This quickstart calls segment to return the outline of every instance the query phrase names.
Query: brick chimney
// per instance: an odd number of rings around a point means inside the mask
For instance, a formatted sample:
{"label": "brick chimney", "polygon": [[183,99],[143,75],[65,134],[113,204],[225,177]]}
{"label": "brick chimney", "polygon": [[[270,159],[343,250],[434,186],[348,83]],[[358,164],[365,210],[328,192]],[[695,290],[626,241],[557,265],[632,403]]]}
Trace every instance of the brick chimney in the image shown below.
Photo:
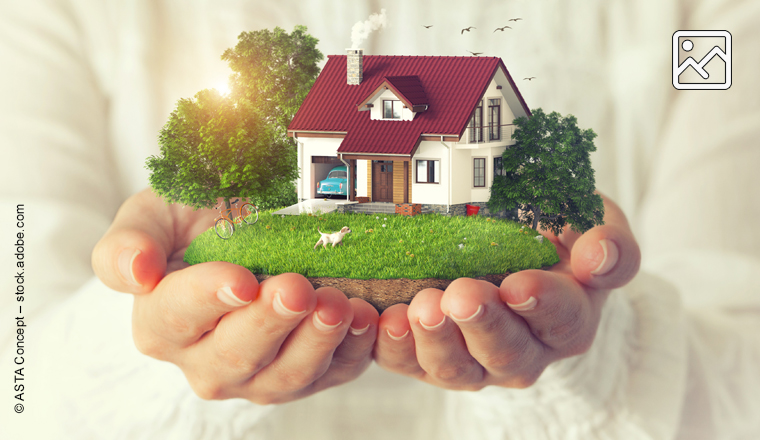
{"label": "brick chimney", "polygon": [[359,85],[363,78],[363,49],[347,49],[347,85]]}

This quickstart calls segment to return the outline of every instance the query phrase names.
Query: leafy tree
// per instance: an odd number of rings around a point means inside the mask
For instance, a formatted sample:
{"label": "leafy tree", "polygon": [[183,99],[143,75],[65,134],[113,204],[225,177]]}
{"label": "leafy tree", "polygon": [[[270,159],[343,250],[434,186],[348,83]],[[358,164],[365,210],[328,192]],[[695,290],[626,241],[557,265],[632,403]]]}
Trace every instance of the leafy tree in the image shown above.
{"label": "leafy tree", "polygon": [[594,172],[590,160],[590,152],[597,150],[592,142],[596,135],[591,129],[582,130],[578,128],[576,118],[571,115],[563,118],[557,111],[546,115],[541,108],[532,111],[531,118],[521,117],[514,121],[516,128],[512,137],[517,142],[506,149],[502,157],[503,173],[495,176],[488,205],[490,209],[495,211],[517,207],[521,210],[519,221],[537,230],[538,225],[559,235],[568,222],[574,230],[582,233],[594,226],[603,224],[604,207],[601,197],[594,193],[595,187]]}
{"label": "leafy tree", "polygon": [[259,113],[267,122],[276,125],[276,133],[285,141],[295,144],[287,135],[287,127],[311,88],[320,71],[317,65],[323,58],[323,54],[316,49],[317,39],[309,35],[305,26],[296,26],[290,35],[277,26],[273,31],[263,30],[239,34],[237,46],[227,49],[222,56],[234,73],[230,77],[231,97],[251,107],[247,111]]}
{"label": "leafy tree", "polygon": [[221,95],[215,90],[202,90],[192,99],[181,99],[160,133],[159,140],[162,155],[148,158],[147,167],[151,170],[150,183],[156,192],[168,201],[181,203],[197,208],[215,206],[218,197],[224,198],[229,208],[229,199],[236,197],[250,198],[268,191],[281,181],[289,182],[297,177],[293,149],[276,140],[275,129],[261,118],[246,113],[229,98]]}
{"label": "leafy tree", "polygon": [[233,71],[230,80],[231,93],[225,97],[214,90],[203,90],[190,99],[180,99],[159,135],[160,155],[148,158],[146,165],[151,172],[150,183],[156,193],[172,203],[182,203],[196,208],[213,207],[221,196],[229,209],[230,199],[237,197],[250,198],[263,209],[297,201],[293,181],[298,177],[295,142],[286,136],[287,126],[305,97],[319,73],[318,62],[324,57],[316,48],[317,40],[307,34],[305,26],[297,26],[291,35],[280,29],[241,33],[236,46],[222,55]]}

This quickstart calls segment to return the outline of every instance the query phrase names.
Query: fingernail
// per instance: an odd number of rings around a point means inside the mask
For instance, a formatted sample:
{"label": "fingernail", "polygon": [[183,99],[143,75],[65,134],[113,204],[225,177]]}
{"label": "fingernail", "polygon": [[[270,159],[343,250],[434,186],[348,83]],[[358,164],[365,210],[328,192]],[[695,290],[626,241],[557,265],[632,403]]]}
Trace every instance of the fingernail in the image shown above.
{"label": "fingernail", "polygon": [[482,303],[478,308],[471,316],[464,318],[458,318],[452,314],[453,315],[450,315],[453,320],[457,322],[467,322],[472,321],[479,317],[483,312],[484,309]]}
{"label": "fingernail", "polygon": [[590,272],[592,275],[602,275],[610,271],[615,265],[617,263],[619,254],[618,249],[615,243],[608,239],[604,239],[599,242],[602,248],[604,256],[602,261],[597,268]]}
{"label": "fingernail", "polygon": [[537,299],[534,297],[529,297],[529,299],[522,303],[518,304],[512,304],[507,301],[507,305],[512,309],[516,311],[528,311],[534,309],[537,303]]}
{"label": "fingernail", "polygon": [[342,320],[337,323],[333,325],[329,325],[323,322],[319,317],[318,313],[315,312],[313,315],[313,322],[316,328],[324,332],[328,332],[333,330],[342,324]]}
{"label": "fingernail", "polygon": [[284,317],[288,318],[296,316],[301,314],[306,311],[294,311],[287,308],[283,303],[280,296],[278,291],[275,295],[273,303],[273,309],[279,314]]}
{"label": "fingernail", "polygon": [[423,328],[429,331],[431,331],[441,327],[445,322],[446,318],[446,315],[444,315],[442,320],[438,323],[434,325],[427,325],[420,320],[419,323]]}
{"label": "fingernail", "polygon": [[358,329],[352,328],[354,327],[349,327],[349,330],[351,334],[356,336],[360,336],[364,334],[369,330],[370,324],[367,324],[364,328]]}
{"label": "fingernail", "polygon": [[386,332],[390,338],[396,341],[399,341],[403,339],[409,334],[409,330],[408,330],[402,335],[398,336],[394,336],[394,335],[390,333],[390,330],[386,329]]}
{"label": "fingernail", "polygon": [[217,290],[217,298],[223,303],[230,306],[235,307],[240,307],[251,303],[253,300],[244,301],[239,298],[234,294],[229,286],[225,286]]}
{"label": "fingernail", "polygon": [[134,286],[141,286],[136,280],[133,270],[133,265],[135,258],[142,252],[138,249],[129,248],[121,251],[118,258],[118,267],[124,279],[130,284]]}

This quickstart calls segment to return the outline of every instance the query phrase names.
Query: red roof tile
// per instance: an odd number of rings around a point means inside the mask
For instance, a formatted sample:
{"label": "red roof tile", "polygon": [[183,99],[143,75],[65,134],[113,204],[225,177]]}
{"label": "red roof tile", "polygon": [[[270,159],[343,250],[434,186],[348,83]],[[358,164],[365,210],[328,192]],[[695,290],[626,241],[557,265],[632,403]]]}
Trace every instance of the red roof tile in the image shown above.
{"label": "red roof tile", "polygon": [[385,78],[389,85],[404,98],[410,102],[413,106],[420,106],[428,104],[426,95],[424,89],[418,76],[393,76]]}
{"label": "red roof tile", "polygon": [[[413,154],[420,136],[424,134],[460,136],[464,131],[477,102],[484,93],[497,68],[502,67],[510,83],[514,84],[501,60],[495,57],[380,56],[364,55],[363,60],[363,79],[360,85],[348,85],[346,79],[346,55],[328,56],[328,61],[288,128],[289,132],[304,131],[347,132],[337,152],[346,153],[401,154],[406,155]],[[367,98],[386,80],[414,104],[420,103],[429,105],[427,111],[416,113],[412,121],[370,120],[370,111],[358,111],[357,105]],[[515,92],[526,114],[530,113],[515,86]]]}

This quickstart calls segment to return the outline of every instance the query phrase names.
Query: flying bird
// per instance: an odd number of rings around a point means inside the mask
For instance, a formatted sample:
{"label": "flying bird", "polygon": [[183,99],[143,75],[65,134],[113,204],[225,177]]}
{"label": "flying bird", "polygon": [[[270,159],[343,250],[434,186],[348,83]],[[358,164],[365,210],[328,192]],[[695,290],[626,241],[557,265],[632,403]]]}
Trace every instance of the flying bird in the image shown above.
{"label": "flying bird", "polygon": [[510,21],[515,21],[515,22],[523,19],[521,18],[515,18],[507,20]]}
{"label": "flying bird", "polygon": [[494,33],[497,31],[503,31],[507,28],[512,29],[510,26],[503,26],[505,27],[497,28],[493,31],[495,32]]}
{"label": "flying bird", "polygon": [[471,29],[476,29],[476,28],[471,26],[471,27],[466,28],[462,29],[460,34],[462,34],[466,31],[470,32]]}
{"label": "flying bird", "polygon": [[472,52],[468,50],[468,52],[472,54],[473,56],[477,56],[483,53],[481,52]]}
{"label": "flying bird", "polygon": [[427,29],[428,29],[434,25],[421,25],[424,27]]}
{"label": "flying bird", "polygon": [[523,79],[525,80],[529,80],[529,81],[537,77],[527,77]]}

